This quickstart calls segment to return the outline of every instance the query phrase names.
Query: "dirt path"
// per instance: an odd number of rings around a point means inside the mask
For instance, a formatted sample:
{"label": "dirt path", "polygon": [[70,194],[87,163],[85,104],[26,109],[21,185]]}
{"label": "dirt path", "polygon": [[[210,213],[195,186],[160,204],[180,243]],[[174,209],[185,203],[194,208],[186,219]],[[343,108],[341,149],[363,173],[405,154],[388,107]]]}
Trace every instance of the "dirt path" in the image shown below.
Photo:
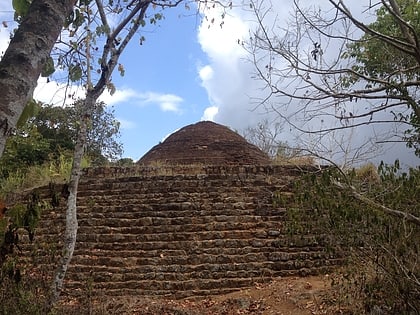
{"label": "dirt path", "polygon": [[[213,304],[207,307],[207,313],[205,308],[201,308],[202,314],[258,314],[267,315],[271,314],[286,315],[299,315],[326,314],[326,307],[322,301],[325,294],[330,288],[329,276],[312,276],[301,278],[296,277],[286,278],[278,278],[267,284],[257,284],[252,288],[246,289],[221,296],[215,296],[208,299],[206,304]],[[197,301],[198,305],[204,301]]]}
{"label": "dirt path", "polygon": [[[331,278],[327,275],[322,276],[294,277],[278,278],[269,283],[263,284],[257,284],[253,287],[223,295],[213,296],[202,298],[190,298],[181,300],[151,299],[128,297],[110,298],[93,302],[89,307],[89,314],[165,315],[285,315],[308,315],[331,314],[342,314],[332,299]],[[82,314],[87,311],[86,304],[82,305],[76,302],[71,304],[61,305],[65,308],[58,311],[60,315],[62,310],[67,314]]]}

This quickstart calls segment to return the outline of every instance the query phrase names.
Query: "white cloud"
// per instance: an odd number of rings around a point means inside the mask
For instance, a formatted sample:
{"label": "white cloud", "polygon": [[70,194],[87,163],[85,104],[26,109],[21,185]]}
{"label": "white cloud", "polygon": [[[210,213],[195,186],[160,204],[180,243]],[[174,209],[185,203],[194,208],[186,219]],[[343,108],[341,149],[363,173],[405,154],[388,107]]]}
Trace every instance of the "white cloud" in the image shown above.
{"label": "white cloud", "polygon": [[139,92],[134,90],[130,88],[117,88],[117,91],[112,95],[107,91],[104,92],[100,99],[102,101],[109,105],[115,105],[121,103],[128,103],[137,104],[142,106],[150,104],[158,106],[163,112],[168,112],[181,113],[181,103],[184,101],[183,98],[177,95],[168,93],[146,92]]}
{"label": "white cloud", "polygon": [[[8,21],[13,21],[13,15],[12,11],[7,10],[11,10],[9,1],[3,2],[4,1],[0,2],[0,58],[4,53],[8,46],[10,39],[10,33],[13,29],[15,25],[14,21],[13,23]],[[8,27],[4,27],[3,22],[5,22],[7,26]]]}
{"label": "white cloud", "polygon": [[[262,99],[268,94],[261,81],[254,79],[255,69],[250,61],[250,57],[242,46],[238,44],[238,40],[247,39],[250,30],[255,25],[252,11],[234,8],[225,15],[223,28],[219,27],[221,11],[205,12],[206,17],[199,28],[197,37],[203,51],[208,56],[208,61],[202,66],[197,69],[201,84],[207,91],[210,104],[204,111],[202,119],[214,120],[220,123],[227,125],[236,130],[243,130],[247,127],[252,126],[266,118],[271,121],[279,119],[279,115],[271,109],[258,104],[257,99]],[[332,144],[339,139],[344,139],[345,143],[353,143],[356,150],[358,145],[369,142],[368,137],[375,134],[374,128],[367,126],[352,134],[345,132],[335,134],[336,140],[319,137],[305,137],[293,127],[286,124],[279,140],[288,142],[293,146],[316,145],[322,148]],[[273,9],[267,16],[267,25],[276,20],[277,25],[286,26],[287,21],[291,17],[290,12],[293,2],[284,0],[266,1],[265,4],[271,3]],[[319,129],[320,120],[314,119],[312,121],[302,120],[302,113],[297,113],[298,107],[291,103],[289,107],[276,104],[276,109],[284,115],[292,119],[295,124],[303,128],[312,130]],[[359,3],[348,1],[353,9],[362,10]],[[316,5],[331,7],[328,1],[321,0]],[[300,4],[314,6],[314,3],[308,0],[303,0]],[[209,21],[215,16],[215,23],[209,26]],[[278,31],[280,36],[281,30],[279,26]],[[282,103],[277,100],[273,99],[274,102]],[[348,151],[341,154],[350,154]],[[351,150],[347,146],[345,150]],[[393,155],[392,159],[399,155]]]}
{"label": "white cloud", "polygon": [[56,105],[58,106],[66,104],[71,104],[75,101],[84,97],[85,93],[85,88],[78,86],[68,86],[64,83],[60,83],[55,81],[48,81],[47,78],[41,77],[38,80],[37,86],[32,97],[36,100],[48,104]]}
{"label": "white cloud", "polygon": [[205,109],[204,112],[203,116],[201,118],[202,121],[214,121],[214,119],[218,112],[218,107],[216,106],[210,106]]}
{"label": "white cloud", "polygon": [[[206,12],[207,20],[205,18],[199,28],[198,39],[203,49],[210,57],[215,58],[222,56],[223,58],[228,57],[230,59],[236,59],[245,56],[246,53],[238,43],[247,37],[249,29],[248,25],[241,17],[236,15],[236,11],[231,11],[222,19],[219,17],[223,14],[223,10],[219,8],[214,9]],[[214,19],[214,23],[210,22]],[[221,25],[217,24],[224,23]]]}
{"label": "white cloud", "polygon": [[8,46],[9,40],[9,35],[3,30],[1,31],[0,32],[0,60]]}
{"label": "white cloud", "polygon": [[213,74],[213,70],[211,66],[209,65],[207,65],[200,68],[199,69],[199,76],[202,81],[207,81],[212,79]]}
{"label": "white cloud", "polygon": [[[217,26],[222,20],[220,19],[221,11],[217,9],[205,12],[207,18],[200,26],[198,32],[198,40],[202,49],[208,56],[209,63],[198,68],[199,77],[201,81],[201,85],[206,89],[211,106],[205,109],[202,119],[214,120],[220,123],[228,125],[235,129],[240,130],[252,125],[258,121],[255,117],[255,112],[251,111],[255,106],[250,96],[257,88],[258,82],[251,79],[251,74],[253,70],[250,63],[246,62],[247,54],[245,50],[238,42],[248,37],[249,31],[251,24],[245,16],[248,12],[233,9],[228,11],[223,20],[224,22],[223,27]],[[214,17],[216,22],[213,24],[209,23]]]}
{"label": "white cloud", "polygon": [[[150,104],[158,106],[163,112],[168,112],[181,113],[181,103],[183,102],[183,98],[174,94],[150,92],[139,92],[129,88],[118,88],[112,96],[107,89],[100,97],[98,101],[103,101],[105,104],[114,106],[123,103],[138,104],[142,106]],[[34,93],[34,98],[45,103],[57,105],[69,104],[73,103],[76,99],[85,97],[85,89],[79,86],[66,87],[66,85],[58,83],[54,81],[47,82],[47,78],[40,78]],[[131,126],[127,121],[127,126]]]}
{"label": "white cloud", "polygon": [[104,102],[105,104],[110,105],[117,105],[115,104],[126,102],[130,100],[130,99],[134,99],[138,98],[138,93],[135,91],[129,88],[118,88],[115,93],[111,95],[108,90],[105,90],[103,94],[100,96],[99,100]]}
{"label": "white cloud", "polygon": [[121,130],[122,129],[134,129],[138,126],[137,125],[135,122],[120,118],[117,118],[117,119],[120,123]]}
{"label": "white cloud", "polygon": [[168,112],[173,112],[177,113],[181,112],[180,106],[183,101],[182,97],[172,94],[164,94],[152,92],[145,93],[141,93],[137,95],[139,102],[145,104],[149,103],[158,105],[161,110],[165,112],[170,111]]}

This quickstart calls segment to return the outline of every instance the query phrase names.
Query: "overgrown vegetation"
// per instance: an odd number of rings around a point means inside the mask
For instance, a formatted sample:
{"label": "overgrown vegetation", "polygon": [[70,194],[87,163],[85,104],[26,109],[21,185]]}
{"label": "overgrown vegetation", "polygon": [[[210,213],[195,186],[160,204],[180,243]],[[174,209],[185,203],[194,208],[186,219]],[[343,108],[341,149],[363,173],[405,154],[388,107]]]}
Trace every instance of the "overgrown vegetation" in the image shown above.
{"label": "overgrown vegetation", "polygon": [[[0,177],[0,198],[7,199],[13,198],[12,195],[21,193],[22,191],[36,187],[47,185],[51,182],[62,183],[67,181],[69,177],[71,169],[72,160],[70,157],[66,157],[62,155],[56,160],[47,162],[41,165],[36,165],[25,168],[19,169],[13,172],[9,172],[8,176]],[[90,161],[86,157],[83,162],[83,167],[87,167],[91,165]]]}
{"label": "overgrown vegetation", "polygon": [[50,205],[41,200],[39,195],[35,190],[25,197],[27,198],[7,209],[7,216],[0,217],[0,310],[1,314],[42,314],[42,296],[40,289],[45,283],[38,279],[28,278],[29,271],[26,267],[26,259],[29,257],[21,257],[22,250],[20,241],[23,237],[28,238],[31,243],[34,239],[35,229],[43,210],[47,209]]}
{"label": "overgrown vegetation", "polygon": [[[21,238],[29,238],[30,243],[34,238],[34,231],[43,209],[57,206],[60,192],[52,191],[56,183],[65,183],[69,181],[72,164],[72,154],[75,144],[77,129],[77,106],[61,107],[56,107],[40,104],[34,104],[34,116],[22,121],[22,125],[8,140],[5,151],[0,161],[0,314],[45,314],[45,297],[49,287],[46,278],[41,274],[32,274],[25,262],[28,257],[22,257]],[[115,121],[113,113],[105,110],[104,104],[97,104],[95,111],[95,121],[89,131],[89,142],[86,155],[82,162],[82,168],[92,165],[105,165],[109,163],[108,158],[115,159],[121,152],[121,145],[116,139],[119,132],[119,126]],[[34,188],[49,185],[52,199],[49,203],[42,201]],[[125,165],[130,162],[124,160]]]}
{"label": "overgrown vegetation", "polygon": [[[418,259],[420,251],[420,226],[408,220],[383,212],[380,205],[418,217],[420,216],[419,198],[420,192],[420,168],[402,171],[397,162],[391,166],[381,164],[377,170],[371,165],[345,172],[335,169],[330,169],[318,174],[310,174],[295,184],[293,200],[277,198],[281,202],[289,201],[289,232],[300,233],[300,222],[311,223],[303,228],[327,235],[327,247],[333,250],[344,252],[348,258],[347,265],[341,277],[336,278],[335,284],[341,293],[334,302],[343,304],[356,314],[369,314],[373,312],[384,314],[418,314],[420,310],[420,270]],[[353,194],[353,188],[371,201],[367,204]],[[312,211],[303,211],[294,209],[309,209]]]}

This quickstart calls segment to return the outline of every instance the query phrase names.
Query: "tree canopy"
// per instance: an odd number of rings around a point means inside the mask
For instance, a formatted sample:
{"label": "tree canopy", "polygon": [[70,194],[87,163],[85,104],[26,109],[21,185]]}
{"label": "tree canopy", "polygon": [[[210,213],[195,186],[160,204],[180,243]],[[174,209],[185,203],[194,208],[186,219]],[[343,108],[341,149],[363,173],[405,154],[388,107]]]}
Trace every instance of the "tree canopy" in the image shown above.
{"label": "tree canopy", "polygon": [[411,110],[406,113],[395,111],[395,119],[406,122],[411,126],[403,132],[408,145],[415,148],[417,155],[420,155],[420,108],[419,91],[420,49],[419,45],[420,23],[420,2],[410,0],[399,0],[384,4],[376,12],[376,20],[368,25],[369,30],[358,41],[347,44],[347,49],[341,56],[345,59],[350,59],[355,61],[351,67],[352,73],[343,77],[341,83],[343,87],[347,88],[360,82],[365,85],[366,95],[369,89],[374,93],[385,92],[384,102],[381,104],[384,110],[388,106],[392,108],[398,104],[405,105]]}
{"label": "tree canopy", "polygon": [[[356,6],[348,7],[344,1],[329,0],[330,8],[306,7],[294,0],[294,11],[285,28],[276,21],[268,25],[272,7],[265,1],[253,1],[251,7],[255,14],[258,26],[245,46],[252,54],[258,78],[265,83],[268,94],[261,102],[273,109],[296,129],[306,133],[320,134],[369,125],[382,125],[381,129],[390,131],[393,137],[381,139],[376,133],[374,141],[405,142],[419,154],[419,126],[420,109],[419,100],[420,40],[419,36],[420,24],[419,16],[420,6],[418,1],[408,0],[370,1],[362,5],[363,10],[355,10]],[[318,126],[310,130],[297,124],[291,119],[294,115],[303,116],[303,121],[319,121]]]}
{"label": "tree canopy", "polygon": [[[9,138],[3,157],[0,160],[0,165],[4,174],[18,170],[24,170],[30,166],[35,165],[40,165],[47,162],[56,161],[62,156],[71,157],[75,146],[77,136],[79,103],[76,103],[71,106],[62,107],[45,104],[38,104],[35,116],[29,119],[24,125],[17,129],[14,135]],[[100,165],[109,161],[116,160],[122,153],[122,144],[118,141],[119,135],[119,123],[115,118],[112,110],[106,108],[104,103],[100,102],[95,105],[94,118],[88,132],[87,156],[91,160],[93,165]]]}
{"label": "tree canopy", "polygon": [[28,7],[29,1],[17,0],[13,3],[18,5],[18,15],[25,14],[13,36],[8,47],[0,61],[0,89],[2,92],[0,98],[0,154],[3,153],[7,137],[12,134],[26,104],[30,101],[38,79],[41,72],[49,58],[51,50],[55,43],[62,29],[65,20],[72,10],[76,0],[33,0]]}

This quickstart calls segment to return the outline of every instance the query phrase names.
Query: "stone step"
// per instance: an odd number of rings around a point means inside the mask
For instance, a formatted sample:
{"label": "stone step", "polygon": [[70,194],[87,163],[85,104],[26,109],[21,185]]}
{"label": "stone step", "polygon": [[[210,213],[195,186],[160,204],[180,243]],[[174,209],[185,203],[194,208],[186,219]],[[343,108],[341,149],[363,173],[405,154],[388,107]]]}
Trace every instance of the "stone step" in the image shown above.
{"label": "stone step", "polygon": [[[167,272],[186,273],[189,265],[195,265],[200,266],[200,270],[213,270],[213,269],[225,271],[232,269],[220,267],[223,265],[233,265],[235,271],[238,266],[243,270],[250,272],[257,271],[262,268],[266,268],[274,270],[285,270],[318,267],[323,266],[321,259],[325,259],[327,255],[321,252],[310,253],[308,252],[299,252],[295,253],[287,253],[270,255],[270,253],[251,253],[240,255],[234,255],[220,254],[216,255],[204,254],[194,254],[182,256],[167,256],[163,253],[158,257],[124,257],[111,255],[107,257],[90,255],[77,255],[73,257],[72,265],[80,265],[92,268],[96,266],[106,266],[105,270],[112,271],[114,267],[122,269],[116,273],[127,272],[133,269],[137,272],[144,266],[153,266],[154,272],[163,273]],[[175,268],[176,271],[170,270]]]}
{"label": "stone step", "polygon": [[136,281],[116,283],[110,287],[105,284],[86,284],[86,282],[67,282],[63,295],[67,294],[71,296],[86,295],[87,289],[79,289],[89,287],[92,293],[97,296],[103,295],[116,297],[121,296],[158,296],[179,299],[189,297],[207,297],[212,295],[225,294],[236,291],[242,288],[250,287],[254,285],[258,282],[268,282],[273,278],[266,277],[255,279],[230,279],[230,281],[220,281],[214,280],[205,285],[200,286],[199,282],[192,281],[155,283],[150,284],[148,280],[136,285]]}
{"label": "stone step", "polygon": [[[78,225],[79,227],[78,232],[83,233],[90,233],[113,234],[123,233],[136,234],[163,233],[191,232],[200,231],[217,231],[240,230],[264,230],[271,231],[270,236],[275,236],[281,234],[276,231],[286,232],[284,228],[284,221],[281,216],[268,218],[264,220],[243,221],[238,222],[226,221],[219,221],[213,220],[207,223],[200,223],[194,224],[194,218],[188,217],[171,218],[173,223],[165,225],[158,223],[165,218],[154,217],[147,217],[135,219],[124,219],[102,218],[78,219]],[[63,220],[44,220],[40,222],[40,227],[36,229],[36,234],[39,235],[57,234],[64,230],[64,224]],[[197,222],[204,222],[208,220],[199,218]]]}
{"label": "stone step", "polygon": [[[129,289],[136,290],[138,295],[143,291],[156,292],[163,291],[167,291],[168,294],[174,293],[179,291],[214,290],[226,287],[235,288],[239,288],[253,285],[258,280],[254,278],[225,278],[223,279],[203,279],[179,281],[168,281],[146,280],[141,281],[135,280],[123,281],[101,282],[95,283],[93,284],[94,288],[98,290],[105,289],[108,293],[108,290],[125,289]],[[66,286],[71,288],[75,283],[77,288],[84,284],[81,280],[80,282],[68,282]],[[266,280],[268,280],[268,276]]]}
{"label": "stone step", "polygon": [[106,210],[108,211],[89,211],[85,209],[78,211],[78,219],[90,219],[88,218],[96,219],[127,219],[150,218],[155,218],[159,219],[164,218],[175,218],[177,219],[182,218],[189,219],[193,222],[202,223],[206,223],[215,221],[215,217],[221,216],[232,217],[237,217],[240,212],[240,217],[255,218],[255,211],[251,210],[242,210],[240,211],[236,210],[218,209],[218,207],[211,211],[203,210],[165,210],[161,211],[149,210],[136,210],[136,208],[125,207],[114,211]]}
{"label": "stone step", "polygon": [[[85,276],[91,274],[91,276],[96,278],[105,277],[103,281],[108,281],[110,277],[124,277],[125,280],[126,274],[133,278],[141,277],[149,279],[158,278],[167,280],[171,278],[178,279],[190,278],[191,279],[207,278],[221,277],[221,274],[228,272],[231,277],[238,273],[249,272],[248,275],[259,276],[263,274],[269,274],[272,266],[274,262],[253,262],[223,263],[213,264],[204,262],[200,264],[192,265],[185,264],[183,265],[172,264],[168,265],[152,265],[142,264],[124,267],[118,266],[98,265],[97,263],[88,265],[78,264],[80,262],[75,262],[69,267],[69,271],[76,274],[70,278],[75,279],[83,274]],[[202,274],[205,273],[206,277]]]}
{"label": "stone step", "polygon": [[[184,204],[180,205],[162,205],[160,206],[151,204],[127,205],[122,207],[104,206],[86,207],[81,204],[78,208],[78,217],[81,218],[129,218],[153,217],[160,218],[167,218],[190,217],[198,218],[202,217],[212,217],[229,216],[233,217],[248,216],[253,216],[259,219],[263,219],[270,216],[284,216],[287,212],[283,209],[271,209],[263,207],[256,209],[245,203],[239,203],[229,206],[221,204],[215,204],[213,207],[205,209],[204,205]],[[64,209],[58,216],[64,217]],[[45,219],[49,219],[50,217],[45,216]]]}
{"label": "stone step", "polygon": [[[180,230],[176,232],[167,232],[164,230],[160,232],[154,232],[147,234],[143,233],[139,234],[123,234],[119,233],[109,234],[102,234],[104,235],[90,233],[84,234],[81,230],[77,237],[79,242],[122,243],[126,243],[128,246],[133,243],[138,242],[144,243],[146,247],[153,245],[159,246],[159,244],[163,242],[169,244],[183,242],[189,242],[187,243],[209,240],[243,239],[245,240],[254,241],[255,236],[258,231],[239,229],[233,229],[217,230],[211,229],[205,230],[199,229],[191,231],[182,232],[182,226],[179,226]],[[260,239],[259,242],[265,241],[269,242],[273,241],[270,239],[266,240]]]}
{"label": "stone step", "polygon": [[[208,239],[213,237],[217,239],[225,237],[233,231],[241,233],[241,237],[262,238],[273,238],[277,239],[280,235],[287,233],[284,223],[280,219],[275,221],[243,222],[213,222],[205,224],[182,224],[160,225],[153,225],[145,219],[129,220],[123,222],[116,220],[90,219],[86,222],[82,220],[79,221],[78,236],[79,241],[88,239],[92,241],[100,241],[102,236],[110,237],[114,237],[115,242],[125,240],[129,241],[144,240],[150,240],[150,234],[160,235],[165,234],[169,235],[164,240],[179,240],[192,239],[191,234],[196,232],[200,235],[211,232],[213,236],[203,238]],[[49,237],[53,236],[62,235],[64,231],[64,225],[61,221],[55,222],[51,221],[47,224],[45,221],[42,228],[35,229],[35,238]],[[127,238],[121,237],[121,234],[127,234]],[[99,222],[97,226],[94,225],[95,222]],[[200,236],[195,239],[203,239]]]}
{"label": "stone step", "polygon": [[[231,240],[242,240],[251,241],[257,244],[261,240],[267,240],[273,248],[279,248],[288,247],[288,248],[309,246],[313,247],[325,245],[325,237],[323,234],[315,235],[311,234],[287,237],[282,226],[279,222],[272,222],[268,221],[254,225],[237,225],[238,229],[233,229],[236,226],[229,223],[219,225],[219,227],[232,227],[232,229],[217,230],[215,225],[211,228],[194,230],[195,226],[190,224],[191,230],[187,232],[188,226],[184,230],[182,225],[174,226],[141,226],[113,228],[107,227],[98,227],[80,226],[78,232],[77,239],[79,243],[93,244],[97,247],[97,243],[108,244],[112,244],[116,246],[133,246],[134,243],[141,242],[184,242],[189,241],[210,242],[214,241],[217,242]],[[42,229],[37,229],[35,235],[35,240],[39,243],[57,240],[61,240],[64,228],[55,226],[47,226]],[[21,237],[21,243],[29,242],[27,234],[22,230]],[[247,230],[240,227],[248,226]]]}
{"label": "stone step", "polygon": [[[157,195],[144,195],[135,193],[114,195],[106,194],[103,195],[95,192],[93,197],[78,197],[78,204],[87,206],[90,208],[98,206],[112,206],[121,207],[132,206],[142,204],[148,205],[165,206],[165,205],[173,207],[183,209],[192,205],[196,206],[209,204],[220,203],[227,205],[233,205],[237,204],[242,205],[246,204],[255,206],[257,203],[264,204],[264,200],[261,196],[245,195],[240,198],[235,198],[231,197],[227,194],[221,194],[219,193],[212,195],[208,193],[202,195],[193,196],[169,194]],[[271,199],[266,202],[267,205],[273,204]]]}
{"label": "stone step", "polygon": [[169,175],[157,176],[132,176],[113,178],[94,178],[96,179],[82,177],[79,183],[83,186],[99,188],[100,187],[106,186],[110,188],[127,187],[142,187],[147,184],[153,187],[163,184],[166,186],[170,186],[191,185],[191,183],[198,184],[202,186],[216,186],[220,187],[229,186],[250,186],[249,184],[260,186],[264,186],[276,184],[278,185],[290,183],[288,176],[281,178],[269,177],[261,174],[254,176],[245,176],[242,174],[235,174],[237,175],[228,174],[224,176],[216,175],[210,175],[199,174],[195,175],[177,175],[173,176]]}
{"label": "stone step", "polygon": [[107,193],[111,196],[117,196],[122,194],[126,195],[133,194],[145,194],[154,195],[171,194],[173,195],[191,193],[196,195],[201,194],[205,194],[216,191],[223,193],[229,193],[240,192],[245,195],[250,194],[261,195],[261,188],[266,188],[273,192],[274,188],[266,184],[260,185],[257,183],[242,183],[238,184],[233,182],[228,183],[220,181],[203,184],[199,182],[191,181],[192,182],[173,183],[165,181],[159,182],[145,182],[116,185],[115,183],[98,186],[99,185],[81,185],[78,193],[81,197],[92,196],[92,193],[96,193],[100,195],[104,195]]}
{"label": "stone step", "polygon": [[[172,241],[172,242],[158,240],[157,241],[117,242],[94,242],[87,240],[83,241],[79,239],[76,245],[76,253],[86,254],[91,253],[99,253],[104,252],[109,254],[114,253],[119,256],[125,255],[127,253],[136,253],[145,257],[154,257],[163,254],[170,256],[173,255],[168,253],[176,252],[181,254],[202,253],[215,254],[220,252],[245,254],[251,251],[257,253],[263,252],[272,253],[278,253],[282,256],[284,251],[293,254],[297,252],[322,253],[325,251],[322,241],[313,236],[307,238],[291,240],[287,238],[279,239],[212,239],[199,241],[195,240]],[[40,252],[47,252],[61,248],[62,239],[54,236],[37,240],[41,245],[23,243],[20,245],[22,252],[30,252],[35,250]],[[49,244],[46,248],[44,244]]]}
{"label": "stone step", "polygon": [[216,255],[204,254],[193,254],[182,256],[166,256],[162,251],[162,255],[157,257],[141,257],[140,252],[137,257],[120,257],[122,256],[107,257],[101,256],[96,258],[94,255],[78,256],[73,256],[73,263],[80,265],[98,265],[123,268],[127,268],[140,265],[149,265],[156,266],[156,270],[163,269],[169,265],[189,265],[216,264],[228,264],[249,263],[254,262],[263,264],[264,261],[269,262],[265,253],[251,253],[244,255],[232,255],[220,254]]}
{"label": "stone step", "polygon": [[198,298],[201,297],[207,297],[213,295],[228,294],[239,290],[241,288],[218,288],[211,290],[193,290],[187,291],[175,290],[147,290],[145,289],[141,290],[121,288],[115,289],[103,289],[93,288],[84,282],[77,282],[73,283],[69,283],[64,289],[61,296],[77,297],[86,297],[87,292],[95,296],[105,296],[121,298],[123,301],[125,296],[131,297],[136,296],[148,296],[150,297],[155,296],[161,298],[180,299],[190,297]]}
{"label": "stone step", "polygon": [[[136,219],[101,219],[91,218],[78,220],[79,228],[79,234],[87,233],[108,234],[131,234],[140,235],[154,233],[179,233],[215,231],[246,230],[258,230],[262,229],[273,230],[281,230],[283,223],[279,220],[273,221],[269,220],[265,221],[261,220],[256,217],[233,217],[230,221],[228,216],[215,216],[212,220],[199,218],[197,223],[194,222],[195,217],[163,218],[153,217],[148,217]],[[37,232],[44,235],[55,234],[62,230],[63,224],[53,224],[51,222],[41,222],[44,227],[37,229]]]}
{"label": "stone step", "polygon": [[216,255],[221,253],[222,250],[224,255],[244,255],[252,253],[267,253],[268,257],[272,252],[272,247],[254,247],[250,246],[232,247],[225,247],[221,245],[239,245],[238,242],[219,242],[221,243],[213,242],[214,247],[208,246],[203,246],[199,248],[167,250],[163,251],[159,250],[152,250],[144,251],[125,249],[116,250],[111,246],[105,250],[103,247],[100,249],[94,247],[88,248],[76,246],[74,253],[75,256],[84,256],[107,257],[135,257],[148,258],[159,257],[163,255],[168,257],[185,256],[191,254],[205,254]]}
{"label": "stone step", "polygon": [[199,247],[186,250],[178,249],[180,250],[138,250],[136,251],[127,249],[123,250],[102,249],[92,248],[88,250],[84,249],[76,249],[74,253],[74,257],[94,257],[95,259],[110,258],[115,258],[120,259],[123,257],[132,261],[132,259],[143,262],[149,259],[162,261],[163,257],[169,261],[182,257],[183,262],[185,257],[193,257],[193,260],[197,260],[197,255],[205,255],[205,257],[225,256],[232,258],[242,256],[238,259],[246,259],[250,258],[255,259],[256,257],[264,259],[260,262],[265,262],[286,261],[298,259],[316,259],[333,258],[331,254],[327,252],[320,246],[317,251],[314,247],[309,250],[304,250],[301,248],[295,248],[288,251],[286,247],[283,251],[279,251],[273,252],[271,247],[256,247],[248,246],[243,248],[235,247],[221,249],[220,247],[210,248]]}
{"label": "stone step", "polygon": [[[239,215],[241,216],[224,215],[202,216],[188,214],[188,216],[150,217],[127,218],[129,215],[123,215],[123,218],[104,218],[90,217],[87,215],[80,215],[78,221],[80,234],[86,229],[87,233],[113,234],[118,233],[142,234],[168,232],[166,233],[205,231],[216,231],[237,229],[238,230],[258,229],[277,230],[281,231],[285,221],[283,215],[271,216]],[[55,218],[57,219],[41,220],[36,231],[39,235],[57,234],[64,229],[64,218]]]}
{"label": "stone step", "polygon": [[[303,210],[306,219],[295,227],[286,223],[291,219],[285,208],[273,202],[277,196],[289,198],[294,179],[298,171],[286,168],[279,174],[276,167],[219,167],[200,167],[194,176],[190,170],[176,174],[174,169],[154,168],[122,169],[118,168],[85,170],[90,177],[82,176],[79,188],[77,206],[79,226],[74,256],[66,276],[66,292],[70,295],[102,294],[110,296],[139,295],[158,295],[172,297],[196,296],[223,293],[252,285],[256,282],[263,282],[277,276],[305,275],[327,271],[334,265],[340,264],[342,257],[332,255],[326,251],[324,237],[311,227],[311,210]],[[66,202],[65,186],[56,185],[39,189],[46,202],[51,202],[50,192],[61,196],[60,205],[44,211],[35,234],[35,241],[30,245],[27,232],[20,232],[21,248],[24,261],[52,277],[62,249]]]}

